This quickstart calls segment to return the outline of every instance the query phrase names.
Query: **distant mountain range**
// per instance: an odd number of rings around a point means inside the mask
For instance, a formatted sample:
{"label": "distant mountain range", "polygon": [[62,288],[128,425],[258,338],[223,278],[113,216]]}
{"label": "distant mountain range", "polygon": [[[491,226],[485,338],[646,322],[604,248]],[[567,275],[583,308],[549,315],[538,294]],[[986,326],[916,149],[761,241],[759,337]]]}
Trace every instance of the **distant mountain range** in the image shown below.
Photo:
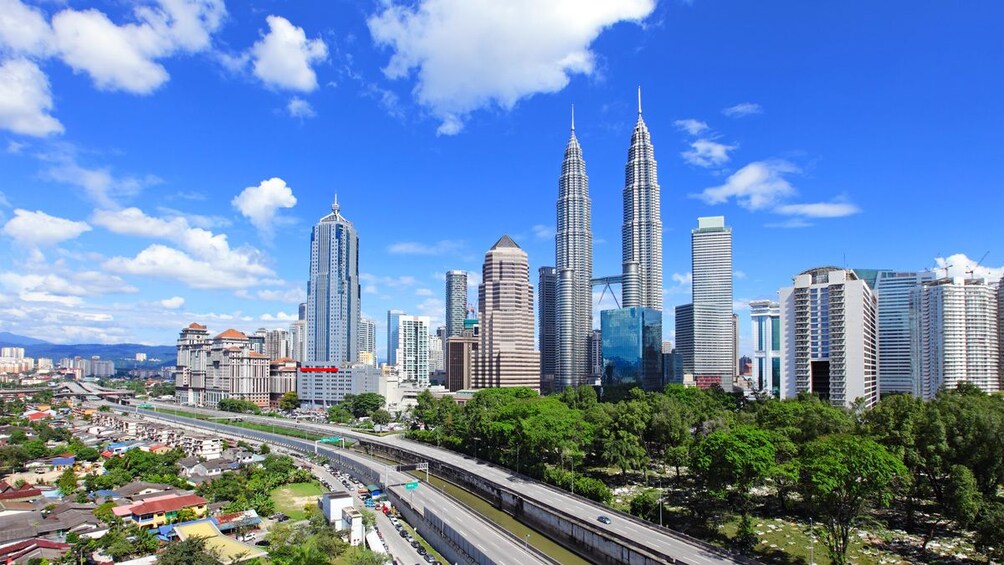
{"label": "distant mountain range", "polygon": [[[72,358],[78,356],[89,358],[96,355],[102,359],[116,361],[116,368],[126,368],[134,366],[158,366],[174,364],[176,356],[176,346],[152,346],[136,344],[55,344],[41,340],[6,332],[0,332],[0,346],[7,346],[24,347],[26,356],[35,358],[44,357],[50,358],[58,363],[59,359],[66,357]],[[160,359],[159,363],[139,363],[135,361],[135,353],[146,353],[149,359]]]}

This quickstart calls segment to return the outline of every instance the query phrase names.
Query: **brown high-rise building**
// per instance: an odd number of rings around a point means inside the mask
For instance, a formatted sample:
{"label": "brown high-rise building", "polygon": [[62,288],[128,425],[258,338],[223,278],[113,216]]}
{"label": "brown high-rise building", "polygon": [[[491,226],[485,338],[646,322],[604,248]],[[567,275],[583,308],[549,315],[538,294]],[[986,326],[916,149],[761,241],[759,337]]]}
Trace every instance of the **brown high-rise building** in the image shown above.
{"label": "brown high-rise building", "polygon": [[477,365],[472,384],[473,388],[483,388],[523,386],[539,391],[540,376],[539,369],[539,355],[534,346],[534,311],[533,288],[529,281],[529,267],[527,254],[508,236],[504,234],[485,255],[482,282],[479,286],[480,342]]}

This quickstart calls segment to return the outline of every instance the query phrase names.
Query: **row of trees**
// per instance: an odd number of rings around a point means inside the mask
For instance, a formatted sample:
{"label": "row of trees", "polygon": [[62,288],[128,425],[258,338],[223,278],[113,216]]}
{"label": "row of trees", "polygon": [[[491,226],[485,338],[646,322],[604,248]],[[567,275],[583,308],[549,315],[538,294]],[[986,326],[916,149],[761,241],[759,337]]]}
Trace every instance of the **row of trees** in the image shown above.
{"label": "row of trees", "polygon": [[226,502],[225,512],[237,512],[253,508],[261,516],[272,515],[275,510],[275,503],[271,496],[272,491],[278,487],[287,484],[312,481],[313,477],[309,471],[296,466],[294,460],[288,456],[274,455],[267,455],[262,465],[245,467],[238,471],[226,473],[211,481],[199,486],[197,493],[211,502]]}
{"label": "row of trees", "polygon": [[384,408],[386,401],[381,394],[368,392],[359,394],[346,394],[340,403],[328,409],[327,416],[329,422],[342,424],[347,423],[359,418],[370,418],[374,424],[387,425],[392,419],[392,415]]}
{"label": "row of trees", "polygon": [[[544,398],[527,389],[488,389],[477,392],[465,406],[423,392],[414,411],[414,438],[478,456],[604,502],[610,501],[608,469],[615,469],[623,478],[636,471],[647,481],[650,472],[671,469],[670,478],[680,489],[689,491],[688,504],[694,516],[705,521],[723,513],[736,513],[740,531],[733,541],[740,550],[749,551],[756,543],[752,515],[769,510],[817,519],[833,562],[844,564],[851,531],[869,509],[896,501],[907,517],[907,528],[924,535],[925,543],[945,529],[974,529],[977,546],[993,557],[1003,557],[1004,537],[1004,505],[997,495],[1004,479],[1004,398],[987,395],[968,385],[925,403],[909,396],[893,395],[869,410],[859,404],[849,410],[834,407],[810,395],[787,401],[768,400],[749,401],[742,396],[671,385],[661,392],[649,393],[634,389],[617,402],[599,402],[592,387],[582,387]],[[650,518],[660,507],[661,494],[647,492],[632,507],[637,514]]]}

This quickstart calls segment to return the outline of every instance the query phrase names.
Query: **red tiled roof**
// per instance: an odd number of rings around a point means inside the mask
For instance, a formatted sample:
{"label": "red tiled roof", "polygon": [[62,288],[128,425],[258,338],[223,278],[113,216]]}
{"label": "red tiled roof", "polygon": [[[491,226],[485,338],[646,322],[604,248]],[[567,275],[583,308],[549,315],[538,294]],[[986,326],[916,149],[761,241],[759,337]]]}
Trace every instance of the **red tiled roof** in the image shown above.
{"label": "red tiled roof", "polygon": [[244,333],[234,329],[227,329],[227,330],[217,335],[214,339],[227,339],[248,340],[247,336]]}
{"label": "red tiled roof", "polygon": [[134,515],[156,514],[166,512],[178,511],[184,508],[208,504],[207,500],[196,495],[183,495],[175,497],[148,501],[135,505],[130,508],[130,512]]}
{"label": "red tiled roof", "polygon": [[251,351],[248,353],[248,357],[253,358],[268,358],[268,356],[264,354],[259,353],[255,351]]}
{"label": "red tiled roof", "polygon": [[44,412],[35,412],[37,413],[30,414],[26,417],[30,421],[34,421],[46,418],[51,418],[51,416]]}
{"label": "red tiled roof", "polygon": [[37,548],[46,549],[51,549],[61,551],[67,551],[72,547],[71,544],[57,542],[39,538],[33,538],[28,540],[23,541],[0,548],[0,560],[6,563],[10,563]]}
{"label": "red tiled roof", "polygon": [[192,322],[188,327],[188,329],[202,330],[206,330],[206,326],[196,323]]}
{"label": "red tiled roof", "polygon": [[273,365],[277,365],[289,363],[294,363],[295,361],[294,359],[287,357],[279,357],[281,358],[274,359],[271,364]]}
{"label": "red tiled roof", "polygon": [[24,485],[28,488],[15,489],[9,490],[0,494],[0,501],[7,500],[16,500],[26,498],[30,498],[42,495],[42,491],[29,485]]}

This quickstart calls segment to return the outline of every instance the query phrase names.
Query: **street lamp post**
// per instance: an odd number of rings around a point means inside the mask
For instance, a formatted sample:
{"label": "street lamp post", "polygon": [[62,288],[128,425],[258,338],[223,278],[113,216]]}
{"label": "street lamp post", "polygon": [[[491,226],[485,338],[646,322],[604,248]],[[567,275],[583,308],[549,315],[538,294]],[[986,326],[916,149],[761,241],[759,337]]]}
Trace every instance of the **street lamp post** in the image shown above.
{"label": "street lamp post", "polygon": [[525,551],[528,551],[528,540],[530,536],[530,534],[526,534],[524,538],[524,547]]}
{"label": "street lamp post", "polygon": [[475,443],[475,452],[474,454],[476,460],[478,457],[477,452],[478,454],[478,441],[482,438],[478,437],[474,437],[473,439]]}
{"label": "street lamp post", "polygon": [[809,565],[814,565],[814,531],[813,520],[810,516],[810,558]]}

